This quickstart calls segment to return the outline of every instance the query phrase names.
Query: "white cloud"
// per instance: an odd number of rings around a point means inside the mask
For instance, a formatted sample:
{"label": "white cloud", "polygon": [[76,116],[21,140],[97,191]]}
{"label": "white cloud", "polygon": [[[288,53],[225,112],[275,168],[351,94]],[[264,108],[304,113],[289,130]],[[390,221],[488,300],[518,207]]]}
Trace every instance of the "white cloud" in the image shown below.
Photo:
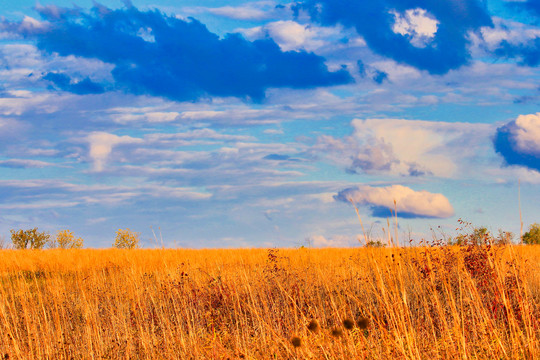
{"label": "white cloud", "polygon": [[29,110],[46,113],[55,113],[58,109],[58,101],[59,97],[48,93],[32,93],[34,92],[19,90],[21,91],[9,91],[5,97],[0,97],[0,115],[9,116],[14,115],[19,116]]}
{"label": "white cloud", "polygon": [[279,5],[274,1],[263,0],[261,1],[248,2],[239,6],[226,6],[211,8],[199,6],[191,7],[184,7],[183,12],[191,14],[195,14],[204,12],[208,12],[212,14],[238,20],[260,20],[274,18],[281,18],[287,14],[283,13],[287,11],[288,6]]}
{"label": "white cloud", "polygon": [[346,235],[334,235],[328,238],[322,235],[314,235],[310,237],[309,236],[308,241],[315,247],[339,247],[341,248],[346,247],[350,247],[359,244],[358,240]]}
{"label": "white cloud", "polygon": [[269,37],[273,39],[280,47],[284,51],[304,49],[310,51],[312,51],[323,46],[325,42],[321,37],[328,36],[331,29],[317,27],[310,25],[306,25],[300,24],[294,21],[286,20],[288,21],[281,21],[271,22],[259,27],[244,29],[236,29],[247,38],[251,40]]}
{"label": "white cloud", "polygon": [[533,39],[540,37],[540,28],[531,26],[525,24],[496,17],[493,18],[494,27],[483,27],[480,32],[482,37],[482,39],[478,39],[474,34],[470,35],[475,45],[481,44],[483,40],[483,44],[491,51],[495,50],[500,44],[502,41],[506,41],[511,44],[514,45],[524,44]]}
{"label": "white cloud", "polygon": [[16,181],[0,180],[0,189],[9,189],[7,195],[9,199],[8,204],[0,207],[14,209],[35,209],[57,207],[72,207],[80,205],[99,204],[117,204],[129,201],[141,201],[157,199],[163,199],[169,201],[198,201],[208,199],[212,197],[211,193],[188,187],[171,186],[153,183],[149,182],[132,186],[87,185],[73,184],[57,180],[20,180]]}
{"label": "white cloud", "polygon": [[426,10],[419,8],[414,9],[409,9],[404,13],[401,14],[395,11],[390,12],[395,16],[395,22],[392,28],[393,31],[398,34],[409,37],[411,44],[417,47],[425,47],[434,37],[438,27],[439,22],[430,14]]}
{"label": "white cloud", "polygon": [[161,112],[152,111],[144,113],[127,113],[115,114],[111,115],[113,121],[122,124],[126,124],[134,122],[162,123],[172,122],[179,118],[180,113],[176,112]]}
{"label": "white cloud", "polygon": [[321,136],[313,149],[317,153],[336,163],[346,167],[353,172],[385,172],[397,175],[417,175],[430,174],[440,177],[464,176],[464,170],[474,162],[476,157],[487,149],[491,149],[492,125],[483,124],[436,122],[416,120],[390,119],[354,119],[351,124],[354,130],[352,135],[341,138],[335,138],[328,136]]}
{"label": "white cloud", "polygon": [[231,18],[235,19],[246,20],[250,20],[263,19],[267,17],[266,11],[256,8],[252,6],[247,5],[245,6],[236,7],[230,6],[225,6],[217,8],[212,8],[207,11],[213,14]]}
{"label": "white cloud", "polygon": [[42,31],[46,31],[50,26],[49,22],[40,21],[29,16],[24,16],[23,20],[22,21],[19,26],[19,28],[17,32],[22,33],[34,33]]}
{"label": "white cloud", "polygon": [[398,82],[413,81],[421,79],[424,75],[421,71],[411,66],[399,64],[394,61],[390,60],[384,60],[382,61],[377,61],[370,64],[370,68],[371,67],[384,72],[388,75],[388,80],[393,83]]}
{"label": "white cloud", "polygon": [[348,189],[341,191],[336,197],[336,199],[344,202],[350,201],[360,205],[368,205],[376,207],[381,207],[394,210],[396,207],[398,216],[402,213],[410,214],[423,217],[448,218],[454,215],[454,210],[448,199],[444,195],[437,193],[432,193],[425,191],[416,191],[410,188],[400,185],[395,185],[384,187],[375,187],[364,185],[356,188]]}
{"label": "white cloud", "polygon": [[517,150],[540,157],[540,112],[535,114],[521,115],[515,120],[515,126],[512,132],[516,142]]}
{"label": "white cloud", "polygon": [[119,136],[104,132],[94,132],[88,135],[87,140],[90,146],[89,155],[92,159],[94,163],[94,171],[98,172],[103,171],[106,162],[114,146],[121,144],[126,144],[141,143],[143,140],[127,136]]}

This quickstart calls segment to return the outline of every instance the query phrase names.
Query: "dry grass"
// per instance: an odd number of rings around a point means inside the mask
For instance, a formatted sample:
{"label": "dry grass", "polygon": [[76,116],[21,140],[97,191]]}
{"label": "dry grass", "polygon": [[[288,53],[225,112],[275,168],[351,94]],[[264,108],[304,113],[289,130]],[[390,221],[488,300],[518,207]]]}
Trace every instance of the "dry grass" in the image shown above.
{"label": "dry grass", "polygon": [[540,358],[540,287],[540,246],[514,247],[443,247],[399,249],[311,249],[171,250],[94,250],[0,251],[0,358],[13,359],[534,359]]}

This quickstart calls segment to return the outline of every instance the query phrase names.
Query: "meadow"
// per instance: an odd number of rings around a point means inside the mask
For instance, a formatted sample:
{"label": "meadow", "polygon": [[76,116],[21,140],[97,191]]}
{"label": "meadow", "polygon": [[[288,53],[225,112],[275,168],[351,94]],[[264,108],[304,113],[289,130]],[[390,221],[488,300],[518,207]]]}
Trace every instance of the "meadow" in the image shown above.
{"label": "meadow", "polygon": [[434,246],[420,247],[371,247],[340,249],[245,249],[215,250],[144,249],[0,250],[0,358],[11,359],[540,359],[540,246],[478,246]]}

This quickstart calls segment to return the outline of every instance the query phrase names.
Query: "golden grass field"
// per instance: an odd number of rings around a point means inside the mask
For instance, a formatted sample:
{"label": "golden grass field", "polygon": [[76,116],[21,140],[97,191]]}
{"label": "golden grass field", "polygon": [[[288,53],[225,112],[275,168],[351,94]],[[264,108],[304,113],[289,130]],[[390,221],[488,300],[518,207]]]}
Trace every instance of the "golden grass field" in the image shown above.
{"label": "golden grass field", "polygon": [[0,359],[141,359],[540,359],[540,246],[504,246],[492,247],[470,246],[439,246],[420,248],[176,250],[0,250]]}

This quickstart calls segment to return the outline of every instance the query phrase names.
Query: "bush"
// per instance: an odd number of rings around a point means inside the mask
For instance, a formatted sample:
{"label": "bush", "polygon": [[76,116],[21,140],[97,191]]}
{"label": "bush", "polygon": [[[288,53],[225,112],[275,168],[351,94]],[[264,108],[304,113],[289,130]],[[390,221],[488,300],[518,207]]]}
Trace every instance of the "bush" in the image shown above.
{"label": "bush", "polygon": [[386,247],[386,244],[385,244],[379,240],[370,240],[364,245],[367,247]]}
{"label": "bush", "polygon": [[458,235],[453,239],[448,242],[452,245],[464,246],[467,245],[485,245],[489,243],[492,239],[490,232],[488,231],[486,227],[474,227],[471,233],[467,234],[462,234]]}
{"label": "bush", "polygon": [[113,245],[114,247],[122,249],[132,249],[139,248],[140,237],[140,233],[131,232],[130,229],[123,230],[119,229],[116,233],[115,243]]}
{"label": "bush", "polygon": [[471,245],[487,245],[491,244],[496,245],[511,245],[514,237],[513,233],[499,229],[497,238],[485,227],[474,227],[471,233],[458,235],[454,238],[449,240],[449,244],[452,245],[466,246]]}
{"label": "bush", "polygon": [[63,249],[78,249],[83,247],[84,240],[81,238],[75,238],[73,232],[66,230],[62,230],[57,233],[55,241],[51,245],[51,247],[55,248],[57,247]]}
{"label": "bush", "polygon": [[536,223],[535,223],[531,225],[530,224],[529,231],[524,234],[522,238],[523,243],[531,245],[536,244],[540,244],[540,224]]}
{"label": "bush", "polygon": [[21,229],[17,231],[11,229],[11,240],[15,249],[28,249],[26,248],[35,249],[42,249],[50,240],[50,235],[44,232],[38,232],[36,228],[26,230]]}

